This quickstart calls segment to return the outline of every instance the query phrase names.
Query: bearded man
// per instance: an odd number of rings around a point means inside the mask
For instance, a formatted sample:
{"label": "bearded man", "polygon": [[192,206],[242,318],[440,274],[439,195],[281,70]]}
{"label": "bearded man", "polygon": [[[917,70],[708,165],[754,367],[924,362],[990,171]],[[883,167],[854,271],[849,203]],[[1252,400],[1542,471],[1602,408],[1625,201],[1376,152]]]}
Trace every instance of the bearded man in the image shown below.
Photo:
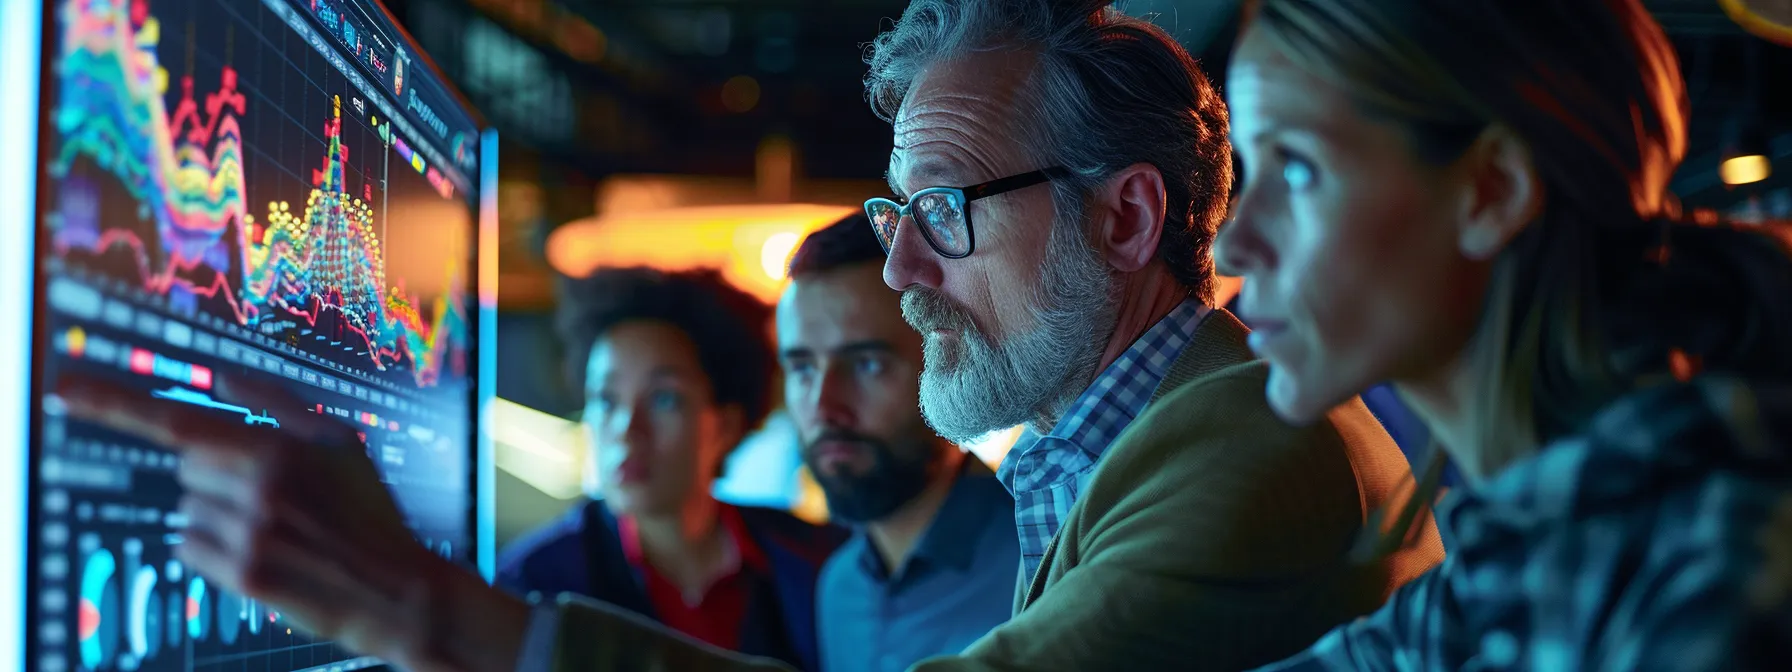
{"label": "bearded man", "polygon": [[809,234],[790,261],[789,283],[777,307],[778,355],[784,370],[785,404],[802,437],[804,462],[825,494],[832,521],[852,526],[854,535],[824,564],[816,589],[816,631],[822,671],[901,672],[922,659],[958,652],[1010,617],[1019,547],[1013,524],[1014,501],[985,462],[941,438],[924,423],[918,403],[918,378],[923,368],[922,337],[903,320],[899,294],[885,286],[881,278],[885,254],[862,213]]}
{"label": "bearded man", "polygon": [[[1331,628],[1378,608],[1395,588],[1442,561],[1442,545],[1429,521],[1396,548],[1359,557],[1354,542],[1379,531],[1370,514],[1396,503],[1411,475],[1404,457],[1363,404],[1354,398],[1304,428],[1284,424],[1266,404],[1267,367],[1252,359],[1246,327],[1215,303],[1211,243],[1226,212],[1233,179],[1226,108],[1189,55],[1163,30],[1096,0],[913,0],[899,21],[872,44],[866,93],[895,132],[888,176],[895,198],[872,198],[865,213],[888,252],[882,278],[902,296],[903,316],[924,338],[919,398],[925,420],[945,439],[957,442],[1020,423],[1030,428],[997,471],[1013,497],[1021,560],[1013,617],[956,654],[925,660],[912,671],[1247,669],[1292,656]],[[349,563],[343,545],[272,533],[233,540],[199,569],[214,576],[267,579],[225,585],[329,627],[323,630],[413,670],[501,669],[520,652],[522,671],[695,670],[785,670],[788,666],[703,646],[615,607],[567,596],[529,608],[424,555],[394,552]],[[265,452],[230,487],[258,493],[239,509],[195,519],[193,526],[295,518],[347,540],[405,536],[391,517],[324,515],[325,504],[303,498],[291,483],[327,475],[340,491],[355,491],[371,469],[346,462],[357,451],[286,443]],[[70,390],[71,412],[107,419],[126,431],[158,431],[189,450],[237,454],[214,437],[230,434],[229,424],[166,425],[142,402]]]}

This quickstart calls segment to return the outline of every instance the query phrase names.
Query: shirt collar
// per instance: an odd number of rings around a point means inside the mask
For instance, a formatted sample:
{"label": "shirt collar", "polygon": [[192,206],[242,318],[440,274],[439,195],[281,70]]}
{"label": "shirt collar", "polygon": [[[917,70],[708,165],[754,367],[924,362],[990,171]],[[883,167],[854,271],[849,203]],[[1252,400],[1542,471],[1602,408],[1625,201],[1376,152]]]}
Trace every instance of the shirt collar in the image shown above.
{"label": "shirt collar", "polygon": [[[714,580],[719,580],[738,573],[743,569],[765,574],[770,564],[763,551],[759,548],[738,509],[725,503],[718,503],[717,512],[718,522],[728,533],[729,545],[725,548],[730,558]],[[652,569],[646,562],[645,553],[640,541],[638,528],[634,516],[617,516],[617,532],[625,558],[631,565],[638,568]]]}
{"label": "shirt collar", "polygon": [[[1012,500],[989,467],[973,454],[967,454],[952,487],[912,552],[905,572],[913,572],[917,561],[942,565],[961,571],[967,571],[973,567],[980,539],[991,520],[1011,507]],[[870,576],[886,581],[890,579],[882,560],[867,532],[861,527],[855,533],[854,543],[859,567]]]}
{"label": "shirt collar", "polygon": [[[1094,458],[1099,458],[1125,427],[1142,412],[1210,309],[1193,298],[1184,301],[1144,332],[1079,395],[1049,433],[1041,437],[1028,428],[1016,444],[1022,454],[1066,442]],[[1008,459],[1001,466],[1002,480],[1013,491],[1013,477]]]}
{"label": "shirt collar", "polygon": [[1691,479],[1705,478],[1715,467],[1757,472],[1785,470],[1787,462],[1772,448],[1772,419],[1792,416],[1792,385],[1708,375],[1686,382],[1649,387],[1621,398],[1598,413],[1584,431],[1556,441],[1497,474],[1479,486],[1452,491],[1448,506],[1440,506],[1438,513],[1466,549],[1486,545],[1570,518],[1584,518],[1638,501],[1639,493],[1668,491]]}

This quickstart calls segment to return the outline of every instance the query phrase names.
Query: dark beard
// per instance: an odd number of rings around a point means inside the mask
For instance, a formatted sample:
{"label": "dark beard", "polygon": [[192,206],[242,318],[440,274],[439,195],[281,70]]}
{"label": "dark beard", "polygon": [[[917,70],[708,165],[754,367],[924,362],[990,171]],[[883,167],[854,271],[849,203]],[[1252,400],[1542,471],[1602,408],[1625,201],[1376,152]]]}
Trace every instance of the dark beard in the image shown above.
{"label": "dark beard", "polygon": [[883,519],[921,493],[927,486],[945,446],[934,441],[917,437],[897,442],[905,449],[898,452],[890,442],[852,432],[839,430],[823,433],[815,442],[827,440],[856,442],[870,449],[873,464],[862,474],[840,474],[825,477],[816,468],[811,457],[812,451],[804,449],[804,459],[812,475],[825,494],[831,518],[854,524],[862,524]]}

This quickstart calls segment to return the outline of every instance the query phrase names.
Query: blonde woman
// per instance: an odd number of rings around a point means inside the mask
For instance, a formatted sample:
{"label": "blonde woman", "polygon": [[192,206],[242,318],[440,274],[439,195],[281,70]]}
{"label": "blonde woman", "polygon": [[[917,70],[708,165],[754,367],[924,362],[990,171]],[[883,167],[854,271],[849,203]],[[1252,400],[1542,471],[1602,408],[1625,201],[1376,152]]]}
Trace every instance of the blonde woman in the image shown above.
{"label": "blonde woman", "polygon": [[1244,186],[1215,250],[1222,271],[1246,277],[1240,309],[1256,328],[1250,344],[1271,366],[1267,392],[1272,408],[1289,421],[1306,421],[1380,381],[1392,380],[1467,479],[1438,509],[1450,555],[1443,566],[1400,590],[1381,611],[1333,631],[1283,669],[1737,669],[1792,655],[1787,582],[1792,462],[1787,459],[1792,364],[1792,271],[1782,242],[1756,231],[1680,224],[1665,185],[1685,154],[1688,102],[1676,58],[1663,31],[1637,0],[1264,0],[1256,9],[1230,67],[1231,135],[1245,167]]}

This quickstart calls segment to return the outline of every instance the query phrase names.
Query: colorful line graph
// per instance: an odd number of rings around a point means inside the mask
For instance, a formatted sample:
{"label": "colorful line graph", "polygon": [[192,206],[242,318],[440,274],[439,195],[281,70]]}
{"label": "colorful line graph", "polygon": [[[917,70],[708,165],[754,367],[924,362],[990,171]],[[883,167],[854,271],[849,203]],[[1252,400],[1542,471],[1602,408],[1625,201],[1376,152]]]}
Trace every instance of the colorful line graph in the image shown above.
{"label": "colorful line graph", "polygon": [[218,401],[206,394],[178,387],[152,391],[152,396],[197,406],[217,409],[243,415],[245,424],[265,426],[276,428],[280,426],[277,420],[264,411],[260,415],[248,408]]}
{"label": "colorful line graph", "polygon": [[67,179],[76,159],[85,159],[116,179],[137,205],[137,218],[149,225],[135,228],[116,221],[103,222],[91,185],[83,198],[81,179],[69,179],[52,240],[58,255],[77,249],[96,255],[122,251],[133,259],[144,290],[167,297],[175,307],[221,306],[236,323],[265,332],[296,331],[306,345],[357,358],[360,368],[382,371],[405,369],[420,388],[436,385],[445,366],[465,355],[464,263],[446,259],[447,292],[424,305],[405,291],[403,280],[389,281],[368,183],[356,198],[347,183],[350,148],[343,138],[340,95],[323,130],[326,144],[310,175],[311,189],[298,209],[280,198],[265,198],[266,220],[258,222],[250,211],[241,121],[250,108],[235,69],[223,66],[217,90],[198,96],[192,76],[181,77],[178,102],[165,102],[169,75],[156,58],[162,28],[143,0],[74,0],[62,4],[63,38],[58,76],[63,92],[53,120],[61,138],[51,172]]}

